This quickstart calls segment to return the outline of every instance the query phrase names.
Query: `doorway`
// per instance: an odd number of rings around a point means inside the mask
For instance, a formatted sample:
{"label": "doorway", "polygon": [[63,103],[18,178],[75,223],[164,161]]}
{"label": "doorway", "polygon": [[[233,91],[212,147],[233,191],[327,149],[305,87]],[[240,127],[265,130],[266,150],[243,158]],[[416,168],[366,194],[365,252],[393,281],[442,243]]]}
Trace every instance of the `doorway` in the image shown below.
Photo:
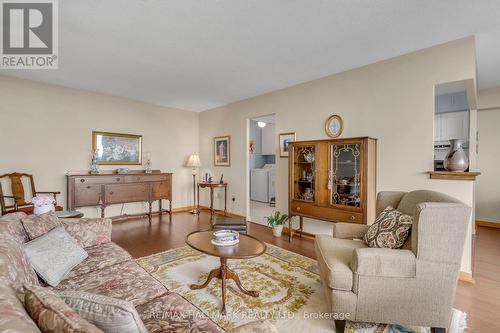
{"label": "doorway", "polygon": [[277,144],[275,114],[267,115],[248,119],[248,147],[247,192],[247,219],[252,222],[260,224],[266,225],[267,223],[265,218],[270,215],[275,208],[276,200],[276,193],[275,189],[276,179],[276,167],[275,169]]}

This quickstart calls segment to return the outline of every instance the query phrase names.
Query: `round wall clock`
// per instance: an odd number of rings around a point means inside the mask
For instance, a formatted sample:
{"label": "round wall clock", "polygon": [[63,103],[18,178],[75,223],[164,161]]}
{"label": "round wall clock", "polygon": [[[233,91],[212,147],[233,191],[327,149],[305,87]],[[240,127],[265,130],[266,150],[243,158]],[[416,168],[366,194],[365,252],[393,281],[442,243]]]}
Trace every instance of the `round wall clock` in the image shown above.
{"label": "round wall clock", "polygon": [[343,130],[343,122],[342,118],[338,115],[331,115],[327,120],[325,126],[325,128],[327,135],[333,138],[340,136]]}

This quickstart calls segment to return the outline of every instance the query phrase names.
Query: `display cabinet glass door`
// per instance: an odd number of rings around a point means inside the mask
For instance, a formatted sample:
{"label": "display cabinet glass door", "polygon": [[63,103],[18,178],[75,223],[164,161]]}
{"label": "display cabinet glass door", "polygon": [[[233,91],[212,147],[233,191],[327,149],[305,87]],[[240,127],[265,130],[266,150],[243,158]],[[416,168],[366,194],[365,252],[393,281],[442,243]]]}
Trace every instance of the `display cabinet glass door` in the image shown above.
{"label": "display cabinet glass door", "polygon": [[315,201],[316,193],[316,150],[315,145],[309,146],[294,146],[293,161],[293,168],[294,172],[293,177],[293,198],[296,200],[311,201],[311,202]]}
{"label": "display cabinet glass door", "polygon": [[339,143],[330,145],[330,172],[329,176],[330,200],[330,204],[352,207],[361,207],[362,195],[361,191],[362,173],[361,167],[362,165],[362,142],[357,143]]}

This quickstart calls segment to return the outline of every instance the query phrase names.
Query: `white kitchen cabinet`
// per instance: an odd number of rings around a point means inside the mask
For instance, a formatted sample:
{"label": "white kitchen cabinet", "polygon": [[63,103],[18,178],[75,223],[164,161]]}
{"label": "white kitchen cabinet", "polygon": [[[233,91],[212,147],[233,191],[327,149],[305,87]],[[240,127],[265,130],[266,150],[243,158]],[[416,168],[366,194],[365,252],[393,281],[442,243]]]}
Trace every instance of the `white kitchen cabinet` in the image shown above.
{"label": "white kitchen cabinet", "polygon": [[441,138],[441,132],[442,134],[441,125],[441,114],[435,114],[434,118],[434,141],[442,141]]}
{"label": "white kitchen cabinet", "polygon": [[453,93],[442,95],[436,96],[435,105],[436,113],[449,112],[455,112],[467,110],[469,109],[467,96],[465,92],[456,92],[458,93]]}
{"label": "white kitchen cabinet", "polygon": [[467,141],[469,140],[469,111],[462,111],[458,112],[451,112],[441,113],[435,114],[435,124],[434,141],[447,141],[451,139],[459,139]]}
{"label": "white kitchen cabinet", "polygon": [[267,123],[265,127],[262,128],[262,149],[261,151],[262,155],[275,155],[276,153],[276,144],[277,138],[275,134],[275,124],[271,123]]}

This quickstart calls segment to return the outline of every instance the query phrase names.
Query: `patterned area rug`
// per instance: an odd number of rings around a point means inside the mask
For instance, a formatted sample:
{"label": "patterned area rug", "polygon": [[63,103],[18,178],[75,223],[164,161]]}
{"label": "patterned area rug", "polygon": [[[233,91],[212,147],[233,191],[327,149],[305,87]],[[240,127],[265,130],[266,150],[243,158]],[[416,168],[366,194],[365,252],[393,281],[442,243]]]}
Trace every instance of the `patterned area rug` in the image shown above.
{"label": "patterned area rug", "polygon": [[[258,290],[261,296],[256,298],[242,294],[231,279],[228,282],[226,304],[227,316],[220,315],[221,301],[220,280],[213,279],[207,288],[199,290],[191,290],[188,285],[203,283],[206,279],[210,270],[219,266],[220,262],[218,258],[206,255],[194,250],[187,246],[137,259],[137,263],[163,284],[166,288],[179,294],[196,306],[215,322],[226,330],[251,322],[264,319],[270,320],[280,332],[292,333],[297,332],[333,332],[331,318],[325,318],[328,312],[316,261],[267,243],[266,253],[256,258],[245,260],[228,260],[228,266],[237,273],[244,287],[249,290]],[[347,322],[345,332],[350,333],[418,333],[429,332],[429,328],[405,327],[397,325],[374,324]],[[465,313],[455,310],[454,319],[457,328],[450,329],[450,333],[461,333],[465,325]]]}

